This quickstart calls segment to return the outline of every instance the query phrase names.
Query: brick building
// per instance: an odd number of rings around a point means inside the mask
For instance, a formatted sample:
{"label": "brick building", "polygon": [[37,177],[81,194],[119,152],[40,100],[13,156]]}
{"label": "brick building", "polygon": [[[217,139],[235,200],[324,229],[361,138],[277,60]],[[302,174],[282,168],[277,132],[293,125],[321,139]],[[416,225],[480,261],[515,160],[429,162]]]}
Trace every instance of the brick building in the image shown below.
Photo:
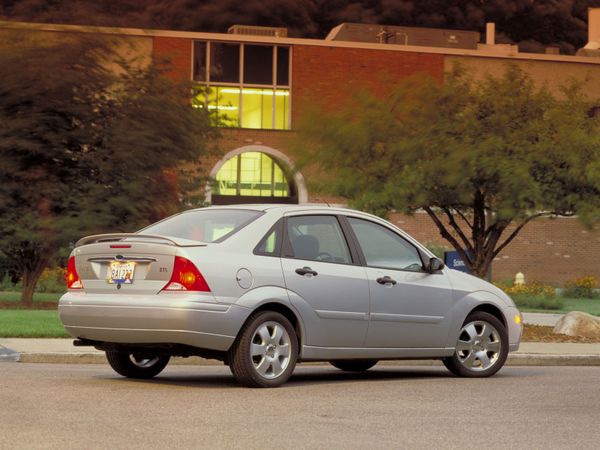
{"label": "brick building", "polygon": [[[447,71],[457,63],[471,70],[476,77],[502,72],[507,62],[517,63],[538,82],[554,87],[570,79],[585,81],[590,97],[600,98],[600,61],[594,42],[600,39],[600,8],[590,13],[590,44],[576,56],[558,55],[550,48],[547,54],[519,53],[516,46],[495,44],[493,27],[489,26],[485,43],[479,43],[479,33],[447,30],[430,30],[358,24],[343,24],[335,28],[325,40],[288,38],[284,29],[235,26],[227,33],[211,33],[109,28],[0,22],[0,39],[10,40],[14,33],[57,35],[64,33],[94,33],[115,37],[128,54],[144,57],[168,57],[171,77],[190,80],[209,88],[208,95],[204,90],[192,99],[194,106],[216,110],[225,125],[221,146],[225,151],[221,160],[208,162],[216,185],[207,188],[207,199],[214,204],[270,202],[298,203],[332,201],[310,191],[305,180],[317,174],[292,173],[293,162],[288,142],[305,104],[319,104],[329,108],[342,107],[345,99],[357,88],[365,88],[382,95],[395,83],[409,75],[425,73],[442,82]],[[523,272],[527,279],[559,283],[584,275],[600,276],[600,266],[596,262],[596,255],[600,254],[600,233],[588,232],[573,218],[537,219],[528,225],[494,262],[493,275],[496,280],[512,278],[517,271]],[[427,216],[418,213],[411,217],[394,215],[391,220],[423,242],[447,246]]]}

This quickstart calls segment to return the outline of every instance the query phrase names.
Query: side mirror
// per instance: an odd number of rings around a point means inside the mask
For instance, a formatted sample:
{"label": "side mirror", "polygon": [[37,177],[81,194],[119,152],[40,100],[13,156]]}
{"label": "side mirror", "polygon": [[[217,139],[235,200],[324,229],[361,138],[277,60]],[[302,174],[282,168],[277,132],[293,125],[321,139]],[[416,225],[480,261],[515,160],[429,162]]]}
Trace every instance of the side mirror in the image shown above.
{"label": "side mirror", "polygon": [[439,271],[443,269],[445,265],[444,264],[441,260],[435,257],[431,257],[427,266],[427,271],[430,273],[434,273]]}

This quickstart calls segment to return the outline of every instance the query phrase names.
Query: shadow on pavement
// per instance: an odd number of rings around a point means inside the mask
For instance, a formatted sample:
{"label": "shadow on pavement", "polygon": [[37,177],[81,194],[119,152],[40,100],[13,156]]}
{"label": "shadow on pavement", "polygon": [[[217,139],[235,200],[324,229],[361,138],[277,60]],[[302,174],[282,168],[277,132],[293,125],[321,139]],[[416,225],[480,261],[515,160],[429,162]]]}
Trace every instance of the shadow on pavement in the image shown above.
{"label": "shadow on pavement", "polygon": [[[300,366],[296,370],[289,381],[280,388],[314,385],[352,383],[370,381],[404,381],[446,379],[456,382],[468,381],[472,382],[479,380],[456,377],[443,368],[435,367],[377,367],[363,373],[344,372],[333,368],[313,366]],[[155,378],[147,380],[141,380],[122,378],[117,375],[111,376],[102,375],[95,378],[109,380],[126,383],[188,387],[208,388],[241,387],[226,368],[220,366],[217,374],[213,367],[208,374],[206,368],[199,366],[186,366],[186,373],[178,373],[167,370]],[[515,376],[514,370],[505,368],[490,379],[498,379]],[[527,377],[531,375],[526,371],[517,375]]]}

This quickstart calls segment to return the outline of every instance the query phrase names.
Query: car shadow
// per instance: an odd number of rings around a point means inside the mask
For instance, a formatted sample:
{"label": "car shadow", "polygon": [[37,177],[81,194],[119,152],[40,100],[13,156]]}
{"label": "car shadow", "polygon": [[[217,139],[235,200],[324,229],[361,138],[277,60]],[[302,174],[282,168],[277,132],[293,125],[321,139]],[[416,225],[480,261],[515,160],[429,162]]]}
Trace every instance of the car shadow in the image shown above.
{"label": "car shadow", "polygon": [[[454,379],[458,382],[484,380],[486,379],[477,379],[456,377],[442,367],[434,366],[418,367],[408,366],[404,367],[386,366],[375,367],[366,372],[346,372],[325,366],[307,365],[298,367],[290,379],[280,389],[311,385],[358,383],[368,381],[402,381]],[[228,371],[224,372],[221,367],[217,374],[212,369],[210,373],[200,373],[204,370],[202,366],[187,366],[188,370],[184,373],[175,373],[166,371],[152,379],[130,379],[117,376],[98,376],[97,379],[110,379],[114,381],[126,383],[161,385],[167,386],[207,388],[211,389],[215,388],[234,387],[243,388]],[[494,375],[493,379],[512,377],[514,373],[508,373],[506,369]],[[518,376],[528,376],[524,372]]]}

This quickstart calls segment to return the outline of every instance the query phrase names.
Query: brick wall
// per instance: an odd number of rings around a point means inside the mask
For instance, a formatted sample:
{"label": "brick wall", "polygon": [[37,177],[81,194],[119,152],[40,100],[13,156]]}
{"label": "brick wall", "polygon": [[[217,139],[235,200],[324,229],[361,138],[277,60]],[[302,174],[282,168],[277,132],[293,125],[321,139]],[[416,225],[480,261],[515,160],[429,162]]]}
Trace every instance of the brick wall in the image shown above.
{"label": "brick wall", "polygon": [[168,70],[166,76],[177,81],[185,81],[190,80],[191,76],[192,60],[192,43],[191,39],[187,38],[157,37],[153,37],[153,56],[160,62],[168,62]]}
{"label": "brick wall", "polygon": [[443,81],[444,55],[365,49],[306,46],[294,46],[292,66],[292,121],[297,120],[305,103],[317,102],[329,108],[341,107],[352,92],[361,89],[366,89],[378,95],[384,95],[398,81],[417,73],[427,73],[440,82]]}

